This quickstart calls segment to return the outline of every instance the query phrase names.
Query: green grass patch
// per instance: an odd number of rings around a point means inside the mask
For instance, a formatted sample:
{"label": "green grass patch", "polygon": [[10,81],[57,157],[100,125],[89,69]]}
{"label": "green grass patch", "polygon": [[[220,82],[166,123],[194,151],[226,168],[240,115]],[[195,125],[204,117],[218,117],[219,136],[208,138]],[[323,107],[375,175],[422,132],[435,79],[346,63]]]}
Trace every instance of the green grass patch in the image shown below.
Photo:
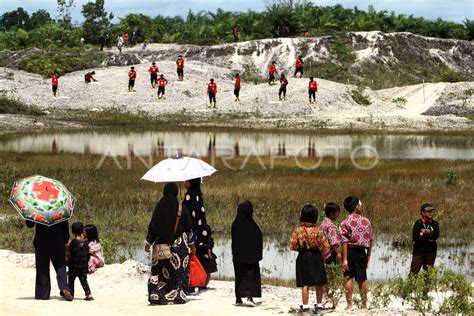
{"label": "green grass patch", "polygon": [[44,115],[44,112],[34,107],[30,107],[22,102],[10,98],[5,95],[0,95],[0,114],[11,114],[28,115],[39,116]]}
{"label": "green grass patch", "polygon": [[353,100],[357,103],[361,105],[367,106],[371,104],[370,100],[367,97],[364,93],[364,89],[361,87],[356,88],[358,89],[354,89],[350,91],[350,94]]}
{"label": "green grass patch", "polygon": [[59,50],[49,51],[46,55],[36,54],[23,58],[19,63],[19,69],[29,72],[39,74],[46,78],[51,76],[52,72],[56,71],[61,75],[80,70],[91,68],[96,68],[101,66],[106,57],[104,53],[94,49],[74,48],[64,48]]}
{"label": "green grass patch", "polygon": [[[335,201],[340,204],[348,194],[358,195],[364,203],[364,214],[370,218],[376,232],[382,232],[396,236],[401,232],[410,236],[413,223],[419,216],[419,207],[422,202],[432,202],[438,210],[436,216],[443,230],[440,245],[455,238],[466,241],[473,239],[474,223],[470,212],[473,202],[471,191],[474,184],[474,167],[471,161],[455,161],[433,160],[411,161],[383,160],[373,169],[365,171],[355,168],[349,159],[340,159],[338,169],[333,158],[325,157],[319,167],[313,170],[302,170],[293,159],[274,159],[270,157],[237,157],[229,160],[204,158],[219,170],[216,174],[205,179],[203,186],[207,219],[218,235],[229,234],[232,221],[235,217],[237,205],[245,199],[252,201],[255,209],[254,216],[266,236],[278,236],[285,240],[298,223],[300,208],[308,202],[315,203],[321,210],[324,202]],[[142,162],[156,164],[162,157],[117,157],[80,154],[0,153],[0,214],[14,215],[12,220],[0,223],[0,248],[24,252],[33,251],[31,243],[24,243],[30,233],[8,202],[10,187],[14,181],[32,174],[39,174],[59,179],[71,190],[77,199],[77,206],[73,220],[97,225],[102,238],[109,241],[112,249],[134,247],[144,239],[153,208],[161,196],[162,185],[140,180],[149,167]],[[446,184],[447,174],[455,170],[457,179],[455,185]],[[298,161],[300,165],[309,166],[314,165],[314,159],[300,157]],[[113,253],[109,253],[108,257],[117,259]],[[270,168],[273,159],[274,167]]]}

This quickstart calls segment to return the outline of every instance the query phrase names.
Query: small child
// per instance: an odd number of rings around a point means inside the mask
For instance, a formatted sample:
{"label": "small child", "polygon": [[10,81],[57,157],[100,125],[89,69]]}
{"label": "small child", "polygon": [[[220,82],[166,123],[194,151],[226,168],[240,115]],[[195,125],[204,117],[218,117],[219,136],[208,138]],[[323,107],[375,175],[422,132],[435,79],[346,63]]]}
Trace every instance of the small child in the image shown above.
{"label": "small child", "polygon": [[361,215],[362,209],[362,203],[356,196],[349,196],[344,201],[344,208],[348,211],[349,215],[340,225],[339,233],[342,245],[342,254],[344,274],[346,278],[345,286],[347,305],[346,310],[352,310],[353,277],[357,281],[362,299],[362,307],[367,309],[367,283],[366,285],[367,275],[366,270],[370,260],[373,237],[372,228],[370,221]]}
{"label": "small child", "polygon": [[330,246],[323,232],[316,225],[318,214],[317,208],[313,205],[308,204],[304,206],[301,212],[300,219],[302,223],[299,227],[295,228],[289,240],[289,249],[299,252],[296,261],[296,279],[297,287],[302,287],[302,304],[300,307],[300,312],[309,312],[310,310],[308,303],[309,299],[309,287],[315,286],[316,290],[317,304],[315,304],[315,311],[317,312],[323,309],[322,301],[323,293],[323,287],[327,282],[327,277],[324,263],[324,259],[330,252]]}
{"label": "small child", "polygon": [[413,255],[410,269],[410,273],[417,274],[423,265],[424,271],[434,266],[437,250],[437,245],[436,241],[439,237],[439,226],[437,221],[433,220],[433,213],[436,209],[430,204],[427,203],[422,205],[420,210],[421,218],[414,223],[412,234],[414,244],[413,245]]}
{"label": "small child", "polygon": [[87,280],[88,265],[89,259],[89,249],[87,241],[85,238],[84,225],[80,222],[74,222],[71,227],[72,233],[74,234],[75,238],[69,242],[70,257],[68,265],[69,265],[69,274],[68,281],[70,289],[72,296],[74,296],[74,284],[76,277],[78,277],[85,292],[86,297],[85,300],[89,301],[93,299]]}
{"label": "small child", "polygon": [[341,259],[341,255],[339,251],[340,241],[339,235],[336,230],[336,226],[334,222],[338,219],[340,213],[340,209],[339,205],[333,202],[325,203],[325,213],[326,217],[320,224],[320,228],[323,232],[328,240],[329,244],[331,248],[330,257],[326,258],[326,264],[336,264]]}
{"label": "small child", "polygon": [[88,243],[90,258],[88,262],[88,273],[92,274],[99,268],[103,267],[105,265],[105,261],[102,247],[99,240],[98,231],[95,225],[89,224],[84,227],[86,236]]}

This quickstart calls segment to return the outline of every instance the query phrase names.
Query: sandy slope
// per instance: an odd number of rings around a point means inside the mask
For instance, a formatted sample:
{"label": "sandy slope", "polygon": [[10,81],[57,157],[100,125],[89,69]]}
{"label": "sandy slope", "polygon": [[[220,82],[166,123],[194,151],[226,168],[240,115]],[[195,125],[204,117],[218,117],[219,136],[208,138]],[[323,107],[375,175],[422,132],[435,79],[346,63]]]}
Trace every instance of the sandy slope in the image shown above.
{"label": "sandy slope", "polygon": [[[0,314],[5,315],[156,315],[268,315],[287,313],[291,307],[297,307],[300,303],[300,293],[298,289],[270,286],[263,285],[262,299],[258,301],[258,306],[254,308],[234,306],[233,282],[217,281],[211,281],[210,285],[211,289],[196,297],[189,298],[187,304],[172,306],[150,306],[147,301],[147,291],[146,287],[149,269],[141,264],[130,260],[122,264],[116,264],[108,265],[89,277],[89,282],[95,301],[89,302],[82,300],[83,294],[80,284],[76,284],[76,299],[72,302],[67,302],[59,297],[53,269],[51,270],[52,280],[52,295],[50,301],[42,301],[34,300],[34,283],[35,275],[33,254],[19,254],[6,250],[0,250]],[[395,300],[389,308],[377,310],[364,310],[354,311],[350,314],[369,315],[389,315],[412,314],[413,310],[406,306],[402,306],[401,302]],[[342,301],[340,305],[331,315],[346,315],[343,309],[345,305]],[[309,300],[315,300],[313,292]]]}
{"label": "sandy slope", "polygon": [[[98,82],[87,85],[83,81],[84,72],[73,72],[60,78],[59,98],[53,98],[51,92],[50,79],[44,79],[37,75],[0,67],[0,89],[8,90],[10,96],[26,103],[43,108],[76,109],[95,111],[107,108],[117,108],[123,111],[144,112],[158,116],[163,113],[180,113],[184,111],[190,114],[212,118],[215,114],[226,114],[231,116],[237,113],[246,113],[257,122],[263,122],[260,127],[291,126],[305,127],[324,124],[328,127],[342,128],[348,127],[373,128],[377,125],[402,129],[415,129],[432,128],[433,124],[439,129],[448,128],[465,129],[471,126],[469,120],[451,115],[438,117],[429,117],[421,115],[426,109],[435,104],[441,94],[465,89],[474,88],[474,83],[451,83],[425,84],[425,100],[421,85],[375,91],[368,89],[364,93],[371,99],[372,104],[368,106],[359,105],[351,98],[350,93],[355,87],[321,79],[317,79],[319,86],[316,105],[309,106],[307,96],[308,79],[289,78],[287,101],[278,101],[278,86],[260,85],[243,82],[241,93],[241,103],[234,102],[232,74],[231,70],[196,61],[188,62],[185,69],[185,81],[181,82],[176,80],[174,61],[165,60],[158,63],[160,70],[169,80],[166,93],[167,99],[158,101],[156,97],[156,90],[150,89],[148,70],[149,63],[135,65],[138,75],[135,93],[127,92],[128,74],[129,66],[96,69]],[[208,109],[206,90],[208,81],[211,77],[216,80],[218,87],[217,101],[219,106],[217,110]],[[397,97],[404,97],[408,102],[403,109],[391,101]],[[261,120],[262,116],[272,120]]]}

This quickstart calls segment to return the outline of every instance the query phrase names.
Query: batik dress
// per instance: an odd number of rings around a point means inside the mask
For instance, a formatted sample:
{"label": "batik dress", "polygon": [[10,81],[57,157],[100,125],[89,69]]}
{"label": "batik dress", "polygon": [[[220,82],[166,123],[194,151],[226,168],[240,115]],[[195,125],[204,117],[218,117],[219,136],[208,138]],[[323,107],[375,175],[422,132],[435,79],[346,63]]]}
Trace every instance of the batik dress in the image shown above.
{"label": "batik dress", "polygon": [[289,241],[289,247],[291,250],[298,251],[298,254],[296,262],[296,279],[297,287],[310,286],[317,286],[327,284],[327,277],[324,263],[324,259],[330,251],[330,246],[323,232],[315,224],[307,223],[303,223],[302,225],[294,229]]}
{"label": "batik dress", "polygon": [[178,304],[184,304],[186,301],[186,297],[185,290],[188,286],[188,277],[186,272],[188,267],[190,250],[188,243],[192,238],[192,231],[187,232],[182,232],[175,240],[170,249],[173,256],[168,260],[161,260],[152,263],[151,276],[148,282],[149,303],[154,304],[163,305]]}

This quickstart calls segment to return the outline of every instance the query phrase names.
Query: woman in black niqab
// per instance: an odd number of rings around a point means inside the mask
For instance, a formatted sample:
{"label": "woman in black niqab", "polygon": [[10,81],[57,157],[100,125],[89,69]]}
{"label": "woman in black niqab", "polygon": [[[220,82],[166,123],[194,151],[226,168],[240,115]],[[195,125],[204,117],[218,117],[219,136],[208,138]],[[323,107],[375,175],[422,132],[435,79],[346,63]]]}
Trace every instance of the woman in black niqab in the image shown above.
{"label": "woman in black niqab", "polygon": [[186,272],[188,268],[189,258],[189,246],[192,242],[192,223],[190,215],[186,207],[182,205],[182,212],[178,219],[179,200],[178,202],[178,187],[176,183],[167,183],[164,188],[163,192],[163,196],[157,204],[154,211],[149,226],[146,241],[145,251],[149,251],[151,245],[155,243],[160,244],[166,244],[170,245],[171,258],[164,260],[158,260],[152,264],[151,272],[151,276],[148,282],[148,299],[151,304],[167,305],[168,304],[184,304],[186,301],[186,295],[185,291],[188,285],[188,280]]}
{"label": "woman in black niqab", "polygon": [[232,226],[232,250],[235,275],[235,286],[236,304],[239,305],[243,304],[242,298],[247,296],[247,304],[250,306],[256,306],[253,300],[254,297],[261,297],[261,278],[259,266],[259,261],[262,260],[263,240],[262,233],[259,227],[253,218],[253,207],[250,201],[245,201],[238,206],[237,214]]}

